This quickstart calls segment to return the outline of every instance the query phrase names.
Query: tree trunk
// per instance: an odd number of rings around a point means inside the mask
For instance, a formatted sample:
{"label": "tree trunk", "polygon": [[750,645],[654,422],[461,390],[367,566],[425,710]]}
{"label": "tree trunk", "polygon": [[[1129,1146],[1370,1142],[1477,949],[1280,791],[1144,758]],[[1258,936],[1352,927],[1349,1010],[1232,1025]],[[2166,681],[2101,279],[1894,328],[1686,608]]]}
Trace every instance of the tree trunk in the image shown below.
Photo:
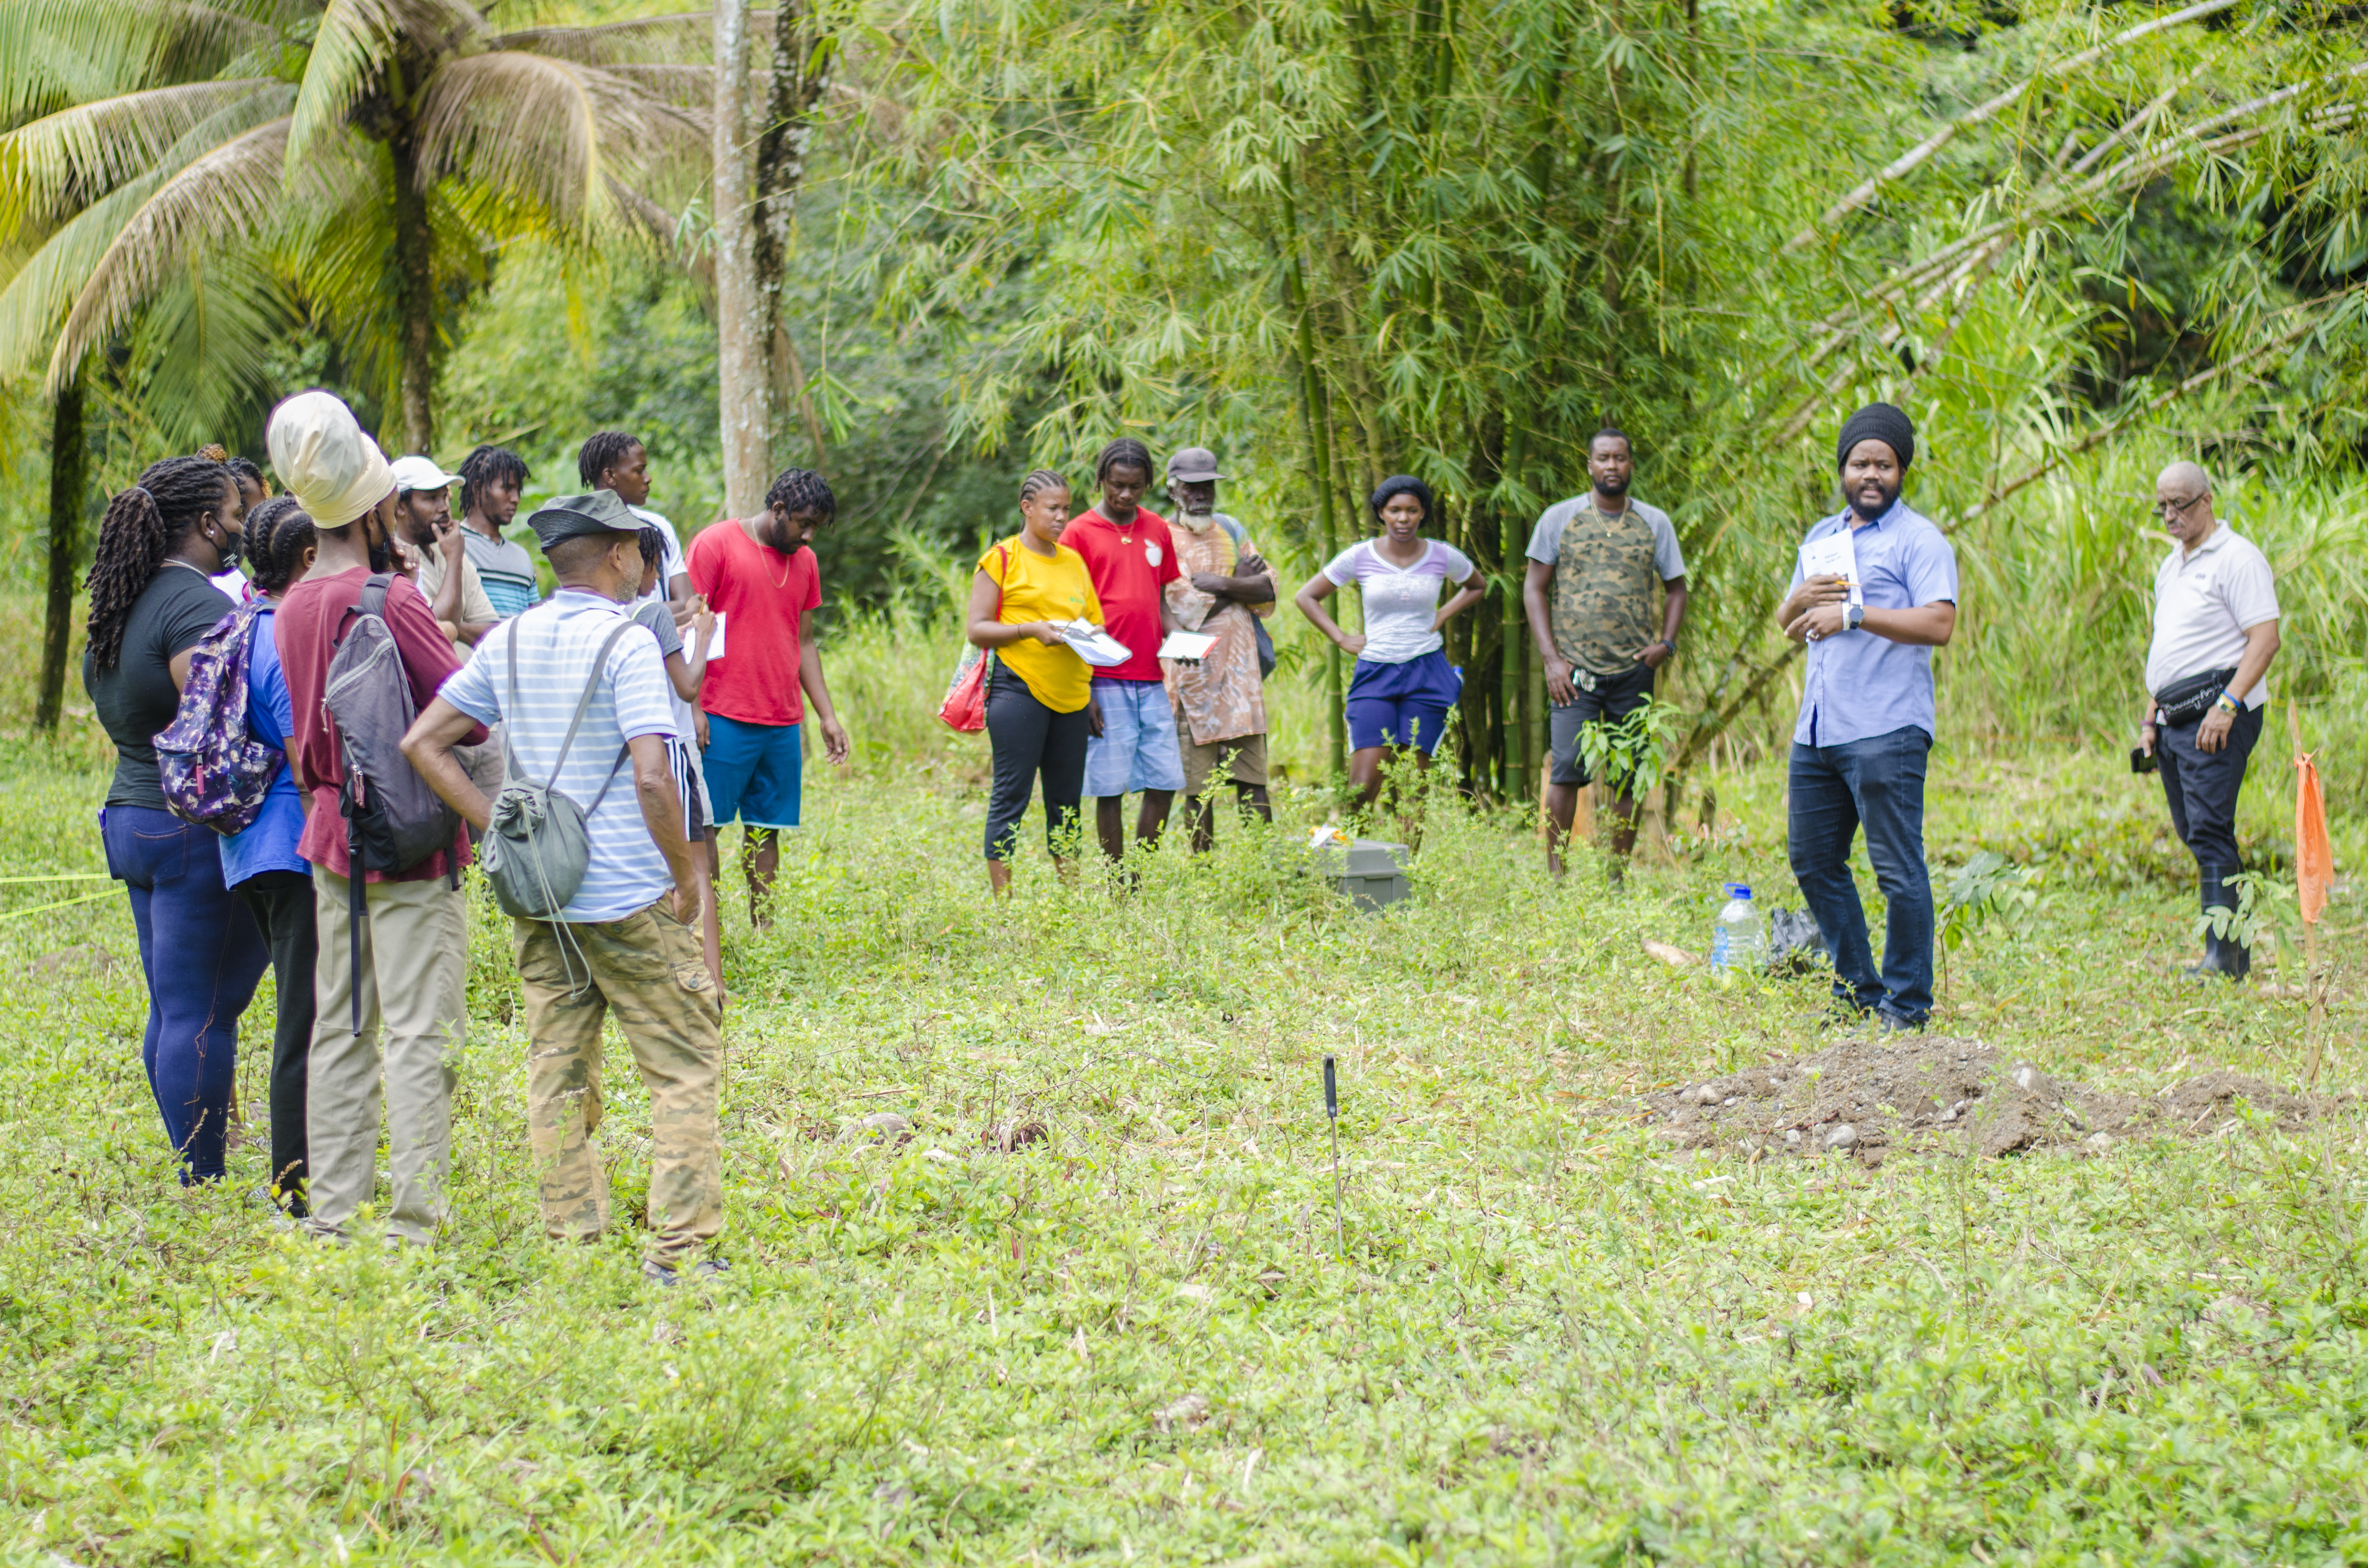
{"label": "tree trunk", "polygon": [[54,734],[61,717],[85,496],[86,467],[83,372],[78,366],[72,379],[58,391],[52,405],[47,594],[42,659],[35,722],[38,730]]}
{"label": "tree trunk", "polygon": [[432,393],[435,376],[433,244],[426,196],[419,187],[417,145],[413,132],[407,125],[388,139],[393,166],[393,248],[396,262],[400,341],[398,429],[404,453],[426,455],[431,451],[433,438]]}
{"label": "tree trunk", "polygon": [[767,337],[756,267],[756,214],[751,139],[748,134],[749,45],[746,0],[718,0],[714,12],[715,66],[712,205],[718,315],[720,410],[726,512],[734,517],[751,517],[760,506],[770,480],[770,381]]}
{"label": "tree trunk", "polygon": [[770,408],[780,413],[794,406],[803,414],[816,466],[825,460],[824,437],[819,418],[806,393],[806,381],[784,317],[782,293],[792,219],[814,131],[814,109],[827,88],[834,51],[831,38],[808,38],[809,7],[799,0],[782,0],[776,12],[764,126],[756,146],[754,182],[757,209],[752,227],[761,336],[768,348]]}

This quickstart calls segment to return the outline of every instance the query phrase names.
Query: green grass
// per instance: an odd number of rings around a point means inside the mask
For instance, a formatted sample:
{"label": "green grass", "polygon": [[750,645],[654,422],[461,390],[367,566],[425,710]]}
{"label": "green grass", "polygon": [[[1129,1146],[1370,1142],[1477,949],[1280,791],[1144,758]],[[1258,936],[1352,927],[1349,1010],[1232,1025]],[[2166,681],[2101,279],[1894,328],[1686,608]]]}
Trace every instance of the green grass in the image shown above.
{"label": "green grass", "polygon": [[[1516,824],[1434,808],[1413,902],[1375,918],[1349,914],[1292,872],[1281,845],[1225,824],[1213,859],[1153,858],[1135,890],[1057,886],[1032,844],[1008,906],[984,898],[977,741],[814,777],[770,934],[728,924],[727,1279],[663,1298],[638,1283],[633,1236],[573,1250],[540,1239],[523,1131],[523,1038],[501,928],[480,898],[455,1130],[454,1224],[426,1256],[302,1244],[240,1204],[264,1157],[244,1151],[223,1188],[175,1187],[137,1059],[143,998],[121,898],[0,922],[0,1540],[12,1562],[639,1562],[1187,1561],[2335,1562],[2362,1559],[2368,1301],[2358,1122],[2127,1147],[2098,1159],[1673,1162],[1609,1102],[1622,1093],[1820,1046],[1813,983],[1731,991],[1644,956],[1641,936],[1703,947],[1722,880],[1741,876],[1792,902],[1772,770],[1718,777],[1718,830],[1612,892],[1591,863],[1557,888]],[[2305,1047],[2300,1003],[2172,983],[2193,918],[2152,782],[2062,751],[1941,760],[1932,798],[1935,861],[2000,846],[2044,870],[2037,910],[1962,949],[1941,1023],[2065,1075],[2148,1090],[2216,1062],[2296,1081]],[[0,745],[0,875],[97,869],[98,752]],[[2362,904],[2348,890],[2328,913],[2338,977],[2328,1080],[2358,1086]],[[615,1071],[608,1145],[625,1216],[642,1200],[647,1102]],[[1346,1257],[1338,1257],[1319,1059],[1339,1057]],[[913,1119],[913,1142],[877,1151],[813,1134],[885,1108]],[[981,1147],[985,1127],[1041,1119],[1049,1139],[1008,1156]],[[100,975],[36,966],[72,944],[124,960]],[[262,1128],[265,1051],[241,1068],[249,1123]],[[1325,814],[1320,792],[1290,790],[1287,827]],[[54,897],[33,883],[0,888],[0,914]],[[850,656],[842,684],[899,680]]]}

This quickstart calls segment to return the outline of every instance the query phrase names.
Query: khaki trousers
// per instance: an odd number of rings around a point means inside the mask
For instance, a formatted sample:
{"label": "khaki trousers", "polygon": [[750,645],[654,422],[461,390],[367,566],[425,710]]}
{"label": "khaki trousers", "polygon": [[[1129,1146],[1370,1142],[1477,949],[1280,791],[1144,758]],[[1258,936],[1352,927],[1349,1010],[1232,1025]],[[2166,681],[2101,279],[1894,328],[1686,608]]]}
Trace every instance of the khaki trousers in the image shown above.
{"label": "khaki trousers", "polygon": [[566,944],[554,923],[516,918],[516,949],[530,1037],[529,1091],[529,1137],[546,1234],[554,1239],[590,1240],[605,1233],[611,1213],[609,1180],[594,1139],[602,1118],[603,1021],[613,1009],[651,1097],[652,1147],[647,1258],[669,1266],[687,1264],[722,1230],[721,1156],[718,1115],[721,1067],[721,1006],[696,937],[658,904],[620,920],[565,925]]}
{"label": "khaki trousers", "polygon": [[[466,915],[463,896],[444,879],[367,885],[359,976],[353,971],[348,880],[316,867],[313,875],[319,947],[315,972],[317,1011],[310,1058],[306,1119],[311,1214],[305,1224],[315,1234],[344,1238],[358,1210],[375,1196],[382,1081],[393,1187],[386,1236],[424,1244],[432,1240],[447,1211],[450,1097],[465,1035]],[[362,1028],[353,1028],[353,1001],[359,981]]]}

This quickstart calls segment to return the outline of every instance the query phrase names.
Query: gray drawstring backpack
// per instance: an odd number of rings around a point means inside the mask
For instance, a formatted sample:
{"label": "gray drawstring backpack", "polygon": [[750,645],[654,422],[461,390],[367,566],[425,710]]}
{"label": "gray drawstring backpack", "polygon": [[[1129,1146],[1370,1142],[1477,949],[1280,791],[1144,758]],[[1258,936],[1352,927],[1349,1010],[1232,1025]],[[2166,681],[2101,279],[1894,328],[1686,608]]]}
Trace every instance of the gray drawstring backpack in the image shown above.
{"label": "gray drawstring backpack", "polygon": [[[490,824],[481,846],[481,861],[502,910],[515,916],[553,922],[581,886],[590,860],[586,818],[600,806],[631,749],[621,748],[590,806],[581,806],[554,788],[615,643],[637,624],[622,618],[599,646],[549,778],[539,784],[523,772],[514,746],[515,722],[504,725],[504,784],[493,805]],[[512,624],[507,649],[507,713],[518,712],[518,624]]]}

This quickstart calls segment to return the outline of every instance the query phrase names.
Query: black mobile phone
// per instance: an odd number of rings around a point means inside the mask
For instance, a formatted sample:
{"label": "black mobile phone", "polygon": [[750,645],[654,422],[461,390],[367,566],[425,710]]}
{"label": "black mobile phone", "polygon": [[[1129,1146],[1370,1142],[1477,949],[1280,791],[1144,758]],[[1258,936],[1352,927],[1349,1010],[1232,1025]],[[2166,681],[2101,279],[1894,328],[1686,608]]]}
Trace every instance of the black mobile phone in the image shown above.
{"label": "black mobile phone", "polygon": [[2133,747],[2130,756],[2130,764],[2132,774],[2148,774],[2157,771],[2157,759],[2152,753],[2142,747]]}

